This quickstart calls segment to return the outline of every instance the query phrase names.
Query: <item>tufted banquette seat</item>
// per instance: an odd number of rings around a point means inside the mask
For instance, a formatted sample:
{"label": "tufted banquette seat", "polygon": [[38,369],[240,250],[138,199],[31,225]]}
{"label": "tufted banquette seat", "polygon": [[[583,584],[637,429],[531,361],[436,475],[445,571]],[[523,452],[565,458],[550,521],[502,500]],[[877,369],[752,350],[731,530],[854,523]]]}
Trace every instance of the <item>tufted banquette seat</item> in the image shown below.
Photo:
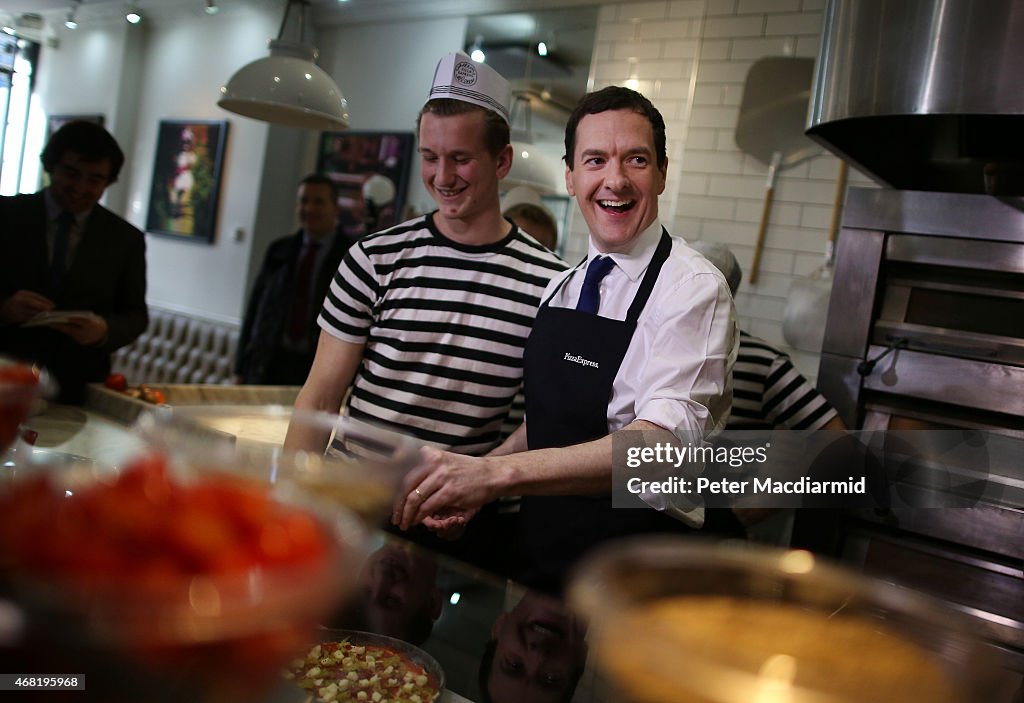
{"label": "tufted banquette seat", "polygon": [[150,319],[148,328],[135,342],[116,351],[112,359],[113,371],[125,374],[130,384],[151,383],[222,384],[229,382],[232,374],[239,333],[237,326],[150,306],[149,311]]}

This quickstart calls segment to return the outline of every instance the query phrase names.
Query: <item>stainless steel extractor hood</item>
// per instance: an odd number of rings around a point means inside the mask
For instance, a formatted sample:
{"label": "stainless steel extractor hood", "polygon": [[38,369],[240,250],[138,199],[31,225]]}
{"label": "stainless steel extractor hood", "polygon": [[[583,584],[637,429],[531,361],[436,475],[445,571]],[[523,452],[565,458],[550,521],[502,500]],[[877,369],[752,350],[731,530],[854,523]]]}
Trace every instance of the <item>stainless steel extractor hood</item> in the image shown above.
{"label": "stainless steel extractor hood", "polygon": [[808,135],[885,185],[903,189],[1024,196],[1024,0],[830,0],[826,10],[821,46],[808,120]]}

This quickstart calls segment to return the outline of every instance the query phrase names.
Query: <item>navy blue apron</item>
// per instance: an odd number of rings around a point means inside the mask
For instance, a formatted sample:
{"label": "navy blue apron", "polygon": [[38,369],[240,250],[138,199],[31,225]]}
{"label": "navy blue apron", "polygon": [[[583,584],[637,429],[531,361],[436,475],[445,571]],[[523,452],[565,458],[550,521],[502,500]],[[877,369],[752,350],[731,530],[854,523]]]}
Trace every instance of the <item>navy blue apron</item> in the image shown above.
{"label": "navy blue apron", "polygon": [[[540,307],[524,352],[524,378],[529,449],[564,447],[601,438],[609,434],[607,411],[614,381],[637,326],[637,322],[671,250],[671,240],[665,229],[624,321],[610,319],[572,309],[550,307],[551,296]],[[614,538],[637,533],[692,532],[685,524],[652,508],[612,509],[611,492],[594,495],[523,497],[520,518],[520,544],[526,566],[519,579],[532,587],[559,592],[567,570],[586,550]],[[727,533],[740,526],[727,515]]]}

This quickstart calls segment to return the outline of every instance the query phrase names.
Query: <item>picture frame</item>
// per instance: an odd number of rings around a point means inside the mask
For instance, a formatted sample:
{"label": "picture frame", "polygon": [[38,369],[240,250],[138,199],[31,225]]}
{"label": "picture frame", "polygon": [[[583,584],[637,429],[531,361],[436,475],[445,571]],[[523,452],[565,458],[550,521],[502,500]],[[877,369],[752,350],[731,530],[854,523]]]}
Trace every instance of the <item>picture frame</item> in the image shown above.
{"label": "picture frame", "polygon": [[[338,201],[341,211],[338,228],[340,233],[353,240],[365,234],[399,224],[406,218],[406,202],[415,138],[414,132],[381,132],[348,130],[343,132],[322,132],[318,152],[318,171],[337,183],[340,191]],[[394,193],[392,201],[378,204],[367,198],[365,186],[371,177],[384,178],[393,186]]]}
{"label": "picture frame", "polygon": [[159,124],[146,226],[148,232],[209,244],[214,241],[222,173],[229,123],[222,120],[161,120]]}

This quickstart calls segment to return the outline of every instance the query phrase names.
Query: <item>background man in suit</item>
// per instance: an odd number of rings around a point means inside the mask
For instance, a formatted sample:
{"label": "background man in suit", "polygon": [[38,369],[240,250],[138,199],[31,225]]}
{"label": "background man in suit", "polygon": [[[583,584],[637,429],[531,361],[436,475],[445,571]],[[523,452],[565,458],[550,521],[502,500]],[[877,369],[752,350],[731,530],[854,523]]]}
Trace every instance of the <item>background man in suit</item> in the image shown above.
{"label": "background man in suit", "polygon": [[276,385],[303,385],[313,361],[320,331],[315,321],[332,277],[352,241],[336,232],[339,213],[337,184],[325,175],[311,174],[302,179],[298,188],[296,212],[301,228],[294,234],[275,240],[269,247],[250,296],[240,335],[234,378],[240,383]]}
{"label": "background man in suit", "polygon": [[[102,381],[109,372],[111,352],[134,341],[147,327],[145,242],[143,232],[97,203],[109,185],[116,181],[125,158],[115,139],[101,125],[77,121],[62,126],[49,140],[40,157],[51,184],[39,193],[0,198],[0,353],[41,363],[57,378],[63,402],[82,402],[85,382]],[[88,312],[69,316],[53,315],[60,311]]]}

